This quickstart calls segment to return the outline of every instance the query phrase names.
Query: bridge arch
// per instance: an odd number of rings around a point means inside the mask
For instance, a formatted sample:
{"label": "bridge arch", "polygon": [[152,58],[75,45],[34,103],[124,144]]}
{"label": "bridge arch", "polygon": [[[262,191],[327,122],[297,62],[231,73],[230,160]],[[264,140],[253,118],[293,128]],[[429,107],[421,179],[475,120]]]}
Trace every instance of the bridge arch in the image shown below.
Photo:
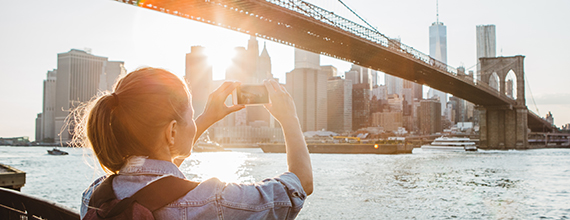
{"label": "bridge arch", "polygon": [[497,73],[495,72],[493,72],[489,77],[488,81],[488,85],[492,88],[498,91],[500,91],[500,81],[501,81]]}
{"label": "bridge arch", "polygon": [[[521,107],[526,105],[526,101],[524,96],[525,92],[524,69],[524,56],[519,55],[510,57],[481,58],[480,59],[482,81],[493,87],[491,78],[495,72],[499,79],[498,85],[500,86],[498,90],[501,96],[516,100],[516,104],[514,105]],[[512,79],[512,97],[507,97],[507,81]]]}
{"label": "bridge arch", "polygon": [[516,75],[513,70],[509,70],[506,75],[504,80],[505,84],[504,86],[505,88],[504,94],[508,97],[516,100],[517,96],[517,84],[515,83],[517,79],[516,80]]}

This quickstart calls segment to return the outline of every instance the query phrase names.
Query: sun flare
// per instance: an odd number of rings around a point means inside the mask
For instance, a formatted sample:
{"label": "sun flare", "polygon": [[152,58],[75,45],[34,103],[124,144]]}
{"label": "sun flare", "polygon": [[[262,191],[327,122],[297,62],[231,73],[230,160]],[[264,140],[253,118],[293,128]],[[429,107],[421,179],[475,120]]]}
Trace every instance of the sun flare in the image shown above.
{"label": "sun flare", "polygon": [[225,79],[225,73],[227,68],[231,65],[232,59],[235,55],[235,51],[231,48],[219,47],[206,47],[205,53],[208,58],[208,62],[213,68],[213,79],[216,80]]}

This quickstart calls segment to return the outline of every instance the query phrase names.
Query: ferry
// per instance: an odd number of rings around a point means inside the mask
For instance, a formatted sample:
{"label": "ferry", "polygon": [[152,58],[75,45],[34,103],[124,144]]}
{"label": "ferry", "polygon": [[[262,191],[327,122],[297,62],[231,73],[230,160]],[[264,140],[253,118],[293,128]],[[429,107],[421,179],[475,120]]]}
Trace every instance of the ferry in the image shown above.
{"label": "ferry", "polygon": [[421,146],[421,149],[426,150],[439,150],[460,151],[477,151],[477,147],[475,142],[468,138],[452,137],[439,137],[434,140],[430,145],[425,145]]}

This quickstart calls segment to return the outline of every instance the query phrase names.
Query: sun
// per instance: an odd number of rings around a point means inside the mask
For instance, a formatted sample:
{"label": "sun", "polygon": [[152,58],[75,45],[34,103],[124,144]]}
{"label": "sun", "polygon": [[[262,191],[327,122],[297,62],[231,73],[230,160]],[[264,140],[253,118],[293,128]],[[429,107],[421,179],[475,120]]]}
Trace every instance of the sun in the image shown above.
{"label": "sun", "polygon": [[226,70],[231,64],[233,56],[235,56],[235,51],[230,48],[219,46],[210,46],[205,48],[205,53],[208,59],[208,63],[213,66],[213,80],[221,80],[225,79],[225,74]]}

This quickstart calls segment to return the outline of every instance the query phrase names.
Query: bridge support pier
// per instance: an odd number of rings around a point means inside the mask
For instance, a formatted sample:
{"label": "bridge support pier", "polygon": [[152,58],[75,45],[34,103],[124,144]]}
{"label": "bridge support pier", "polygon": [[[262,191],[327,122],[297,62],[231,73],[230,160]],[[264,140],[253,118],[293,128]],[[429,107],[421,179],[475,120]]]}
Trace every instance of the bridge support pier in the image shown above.
{"label": "bridge support pier", "polygon": [[498,149],[502,150],[513,149],[528,149],[528,121],[527,117],[528,111],[527,107],[515,107],[508,105],[510,106],[479,106],[480,118],[480,137],[479,148],[484,149]]}

